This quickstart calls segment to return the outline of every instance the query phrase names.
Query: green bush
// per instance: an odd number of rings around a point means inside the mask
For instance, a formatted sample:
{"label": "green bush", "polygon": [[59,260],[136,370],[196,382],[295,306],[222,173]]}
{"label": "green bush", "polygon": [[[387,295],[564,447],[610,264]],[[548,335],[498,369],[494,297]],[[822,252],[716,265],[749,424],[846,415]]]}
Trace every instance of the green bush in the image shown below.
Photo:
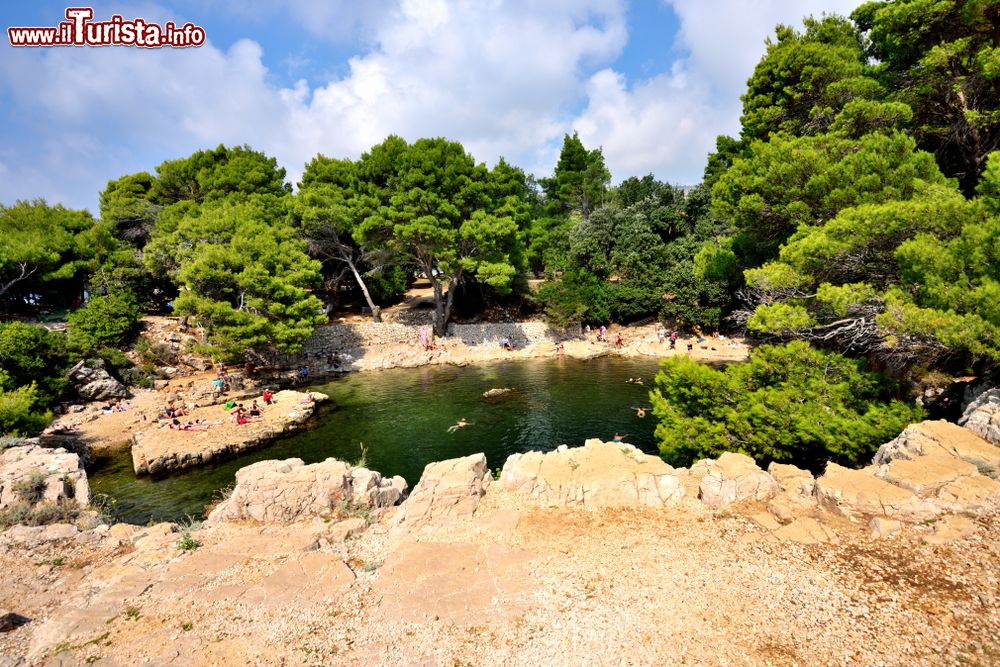
{"label": "green bush", "polygon": [[136,332],[141,314],[140,308],[133,296],[126,292],[117,292],[106,295],[92,297],[85,306],[69,316],[69,340],[72,347],[84,353],[95,352],[104,348],[117,348],[127,342]]}
{"label": "green bush", "polygon": [[46,404],[62,395],[68,385],[66,374],[68,358],[64,336],[43,327],[16,322],[0,323],[0,390],[12,390],[34,383],[36,387],[35,394],[40,401]]}
{"label": "green bush", "polygon": [[52,421],[52,414],[48,409],[35,384],[31,384],[7,391],[0,389],[0,435],[25,436],[36,435]]}
{"label": "green bush", "polygon": [[621,280],[617,282],[608,283],[604,286],[610,318],[617,322],[630,322],[646,317],[656,315],[662,302],[662,291],[651,285],[632,280]]}
{"label": "green bush", "polygon": [[558,280],[546,283],[540,289],[537,297],[542,305],[544,317],[548,323],[557,328],[564,329],[584,321],[596,323],[609,322],[610,314],[607,295],[604,283],[596,277],[584,271],[568,271]]}
{"label": "green bush", "polygon": [[722,370],[680,356],[665,360],[650,396],[654,413],[660,421],[655,430],[663,458],[673,465],[687,465],[701,458],[714,458],[726,451],[743,452],[764,465],[771,461],[787,462],[818,471],[829,459],[847,465],[866,464],[879,445],[897,436],[905,426],[923,417],[920,407],[890,399],[895,389],[882,375],[864,370],[864,362],[815,349],[800,341],[781,346],[765,346],[755,349],[749,362],[731,365]]}

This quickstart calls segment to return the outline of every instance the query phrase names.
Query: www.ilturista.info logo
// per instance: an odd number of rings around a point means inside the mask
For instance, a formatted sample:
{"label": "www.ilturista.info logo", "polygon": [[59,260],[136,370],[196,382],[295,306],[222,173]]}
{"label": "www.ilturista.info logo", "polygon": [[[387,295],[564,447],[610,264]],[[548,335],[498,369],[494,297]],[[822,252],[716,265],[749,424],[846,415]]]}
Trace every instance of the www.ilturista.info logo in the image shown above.
{"label": "www.ilturista.info logo", "polygon": [[134,46],[146,48],[172,47],[177,48],[201,46],[205,42],[206,34],[204,29],[189,22],[179,28],[174,22],[166,22],[163,26],[140,19],[126,20],[120,15],[114,15],[107,21],[92,21],[94,13],[91,7],[72,7],[65,10],[66,21],[61,21],[56,27],[11,27],[7,29],[10,44],[15,47],[82,46]]}

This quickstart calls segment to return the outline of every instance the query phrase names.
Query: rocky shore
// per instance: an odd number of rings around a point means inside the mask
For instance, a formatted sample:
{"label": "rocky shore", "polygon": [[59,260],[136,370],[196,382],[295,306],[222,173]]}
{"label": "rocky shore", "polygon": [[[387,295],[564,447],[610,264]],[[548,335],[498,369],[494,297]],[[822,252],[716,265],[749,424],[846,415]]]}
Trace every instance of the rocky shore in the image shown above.
{"label": "rocky shore", "polygon": [[[281,436],[298,430],[312,415],[318,402],[327,400],[326,396],[318,392],[303,392],[284,390],[275,394],[273,404],[265,407],[260,417],[245,424],[239,424],[232,421],[228,412],[220,404],[193,408],[177,420],[183,424],[194,423],[190,430],[172,427],[167,419],[152,427],[133,433],[131,452],[135,474],[155,475],[177,471],[206,464],[214,460],[233,457],[266,444]],[[248,408],[255,399],[260,406],[264,406],[263,396],[250,396],[239,401]]]}
{"label": "rocky shore", "polygon": [[[16,527],[0,535],[0,617],[10,618],[10,630],[0,633],[0,665],[136,664],[551,665],[659,664],[802,665],[990,664],[1000,656],[1000,483],[997,479],[1000,446],[952,423],[932,421],[913,425],[880,449],[871,466],[851,471],[831,464],[818,478],[793,466],[772,464],[765,470],[738,453],[676,469],[623,443],[589,440],[583,446],[511,456],[495,481],[481,455],[430,464],[405,500],[405,481],[333,460],[305,466],[300,460],[261,462],[240,470],[237,486],[203,526]],[[969,407],[964,423],[992,423],[1000,406],[984,400]]]}

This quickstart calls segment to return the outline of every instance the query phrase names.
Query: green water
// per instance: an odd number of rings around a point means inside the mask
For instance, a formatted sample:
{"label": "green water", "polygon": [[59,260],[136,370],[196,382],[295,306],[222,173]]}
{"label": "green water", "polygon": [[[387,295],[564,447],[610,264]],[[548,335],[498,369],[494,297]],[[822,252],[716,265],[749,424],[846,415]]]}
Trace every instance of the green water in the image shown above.
{"label": "green water", "polygon": [[[551,450],[563,443],[577,447],[590,437],[611,438],[616,430],[629,436],[625,440],[652,454],[656,452],[653,435],[655,418],[638,419],[631,406],[649,405],[648,391],[657,368],[656,361],[603,358],[588,361],[566,360],[523,361],[463,367],[427,367],[355,374],[313,388],[331,397],[315,419],[315,428],[294,435],[238,459],[160,479],[135,478],[127,451],[94,461],[89,471],[93,492],[111,495],[123,519],[135,523],[200,516],[217,491],[233,484],[236,470],[259,460],[298,457],[310,464],[331,457],[354,462],[359,458],[361,441],[367,448],[367,466],[388,476],[400,474],[413,486],[428,462],[484,452],[491,468],[501,467],[509,454],[533,450]],[[494,387],[512,387],[516,392],[499,398],[483,399],[482,392]],[[450,434],[447,427],[464,417],[471,426]],[[631,377],[643,377],[645,386],[625,382]]]}

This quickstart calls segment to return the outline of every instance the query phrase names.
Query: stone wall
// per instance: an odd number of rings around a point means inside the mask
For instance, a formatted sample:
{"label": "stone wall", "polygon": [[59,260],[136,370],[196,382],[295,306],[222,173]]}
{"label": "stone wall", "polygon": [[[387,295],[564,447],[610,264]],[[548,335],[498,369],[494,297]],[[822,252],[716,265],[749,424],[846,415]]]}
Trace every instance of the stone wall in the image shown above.
{"label": "stone wall", "polygon": [[[298,355],[278,355],[276,361],[283,366],[292,367],[299,363],[308,363],[308,359],[323,359],[336,353],[372,346],[417,345],[421,326],[392,323],[367,323],[337,324],[319,327]],[[507,337],[519,347],[541,342],[551,342],[559,339],[559,332],[554,331],[542,322],[514,323],[450,324],[448,330],[449,338],[461,340],[465,345],[498,345],[501,339]],[[430,325],[422,325],[430,332]]]}
{"label": "stone wall", "polygon": [[518,323],[455,324],[449,325],[448,333],[450,337],[458,337],[465,345],[498,344],[502,338],[509,338],[519,347],[540,342],[555,341],[560,335],[543,322],[522,322]]}

